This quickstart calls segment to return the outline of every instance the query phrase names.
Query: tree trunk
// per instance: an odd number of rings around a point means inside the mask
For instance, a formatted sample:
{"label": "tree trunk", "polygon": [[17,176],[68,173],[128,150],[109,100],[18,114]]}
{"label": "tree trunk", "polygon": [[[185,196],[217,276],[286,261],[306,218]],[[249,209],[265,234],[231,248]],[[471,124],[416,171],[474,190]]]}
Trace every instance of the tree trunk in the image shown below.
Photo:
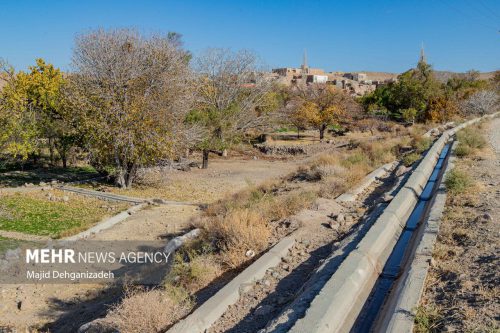
{"label": "tree trunk", "polygon": [[207,169],[208,167],[208,163],[209,151],[208,149],[204,149],[203,152],[202,169]]}
{"label": "tree trunk", "polygon": [[300,130],[297,126],[297,139],[300,139]]}
{"label": "tree trunk", "polygon": [[66,170],[67,166],[67,160],[66,155],[62,156],[61,157],[63,165],[63,169],[64,167]]}
{"label": "tree trunk", "polygon": [[126,188],[128,188],[132,187],[133,182],[135,178],[137,170],[137,166],[135,163],[127,166],[126,182],[125,184]]}
{"label": "tree trunk", "polygon": [[322,124],[320,127],[319,132],[320,130],[320,141],[324,139],[324,133],[326,129],[326,124]]}
{"label": "tree trunk", "polygon": [[54,148],[53,139],[51,138],[48,139],[49,148],[50,162],[52,166],[54,163]]}

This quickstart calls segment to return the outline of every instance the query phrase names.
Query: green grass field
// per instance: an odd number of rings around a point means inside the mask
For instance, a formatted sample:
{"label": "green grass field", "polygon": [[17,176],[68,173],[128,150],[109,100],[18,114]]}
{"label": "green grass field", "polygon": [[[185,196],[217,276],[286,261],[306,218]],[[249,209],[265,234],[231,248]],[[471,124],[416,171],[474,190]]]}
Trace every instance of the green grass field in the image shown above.
{"label": "green grass field", "polygon": [[[58,238],[74,234],[86,229],[98,222],[106,216],[111,216],[127,208],[129,204],[123,203],[112,203],[93,198],[89,198],[62,192],[62,191],[55,190],[48,192],[39,192],[19,193],[4,195],[0,196],[0,230],[12,231],[35,235],[48,236],[54,238]],[[66,202],[62,201],[63,196],[67,196],[70,199]],[[48,193],[51,193],[53,200],[49,200]]]}

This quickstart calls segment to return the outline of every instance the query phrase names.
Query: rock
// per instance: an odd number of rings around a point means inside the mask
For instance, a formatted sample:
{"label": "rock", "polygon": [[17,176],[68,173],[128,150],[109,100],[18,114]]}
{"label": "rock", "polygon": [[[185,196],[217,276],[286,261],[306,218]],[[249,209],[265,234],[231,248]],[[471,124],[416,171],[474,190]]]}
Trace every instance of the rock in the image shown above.
{"label": "rock", "polygon": [[274,307],[270,305],[261,305],[254,311],[254,315],[258,316],[262,316],[267,315],[273,311],[274,309]]}
{"label": "rock", "polygon": [[352,215],[348,215],[345,217],[345,221],[348,223],[352,223],[354,220],[354,219]]}
{"label": "rock", "polygon": [[41,182],[40,181],[39,186],[43,186],[41,187],[46,186],[47,186],[47,183],[43,182]]}
{"label": "rock", "polygon": [[281,277],[279,273],[275,272],[272,272],[271,275],[273,278],[279,279]]}
{"label": "rock", "polygon": [[119,333],[118,329],[113,328],[110,323],[106,323],[103,319],[97,319],[95,320],[90,322],[83,325],[78,329],[77,333]]}
{"label": "rock", "polygon": [[243,294],[247,293],[253,289],[253,284],[249,283],[245,283],[247,284],[242,284],[240,287],[239,292],[240,290],[240,295]]}
{"label": "rock", "polygon": [[431,130],[430,133],[431,135],[436,136],[440,134],[440,130],[437,128],[435,128]]}
{"label": "rock", "polygon": [[22,309],[22,301],[18,301],[17,304],[17,309],[20,310]]}
{"label": "rock", "polygon": [[398,178],[399,177],[408,172],[412,169],[411,167],[407,167],[403,165],[400,165],[396,170],[395,174]]}
{"label": "rock", "polygon": [[253,156],[253,159],[256,160],[259,158],[257,156]]}
{"label": "rock", "polygon": [[266,287],[270,287],[271,286],[271,282],[268,280],[264,280],[262,284],[266,286]]}
{"label": "rock", "polygon": [[339,223],[338,222],[334,220],[330,220],[329,227],[334,230],[338,230],[340,227]]}
{"label": "rock", "polygon": [[59,182],[56,180],[52,180],[51,183],[53,185],[55,185]]}
{"label": "rock", "polygon": [[69,197],[65,195],[65,196],[62,197],[62,201],[64,202],[68,202],[69,201]]}
{"label": "rock", "polygon": [[151,200],[153,204],[164,204],[167,202],[163,199],[159,198],[154,198]]}
{"label": "rock", "polygon": [[431,258],[429,261],[430,266],[435,267],[437,263],[436,262],[434,258]]}
{"label": "rock", "polygon": [[383,202],[387,203],[393,200],[394,196],[388,193],[386,193],[382,198]]}
{"label": "rock", "polygon": [[253,258],[255,255],[255,251],[251,250],[247,250],[245,254],[246,257]]}
{"label": "rock", "polygon": [[492,220],[492,216],[488,213],[486,213],[482,215],[482,219],[486,221],[490,221]]}
{"label": "rock", "polygon": [[345,217],[343,213],[340,213],[335,216],[335,220],[340,223],[345,222]]}

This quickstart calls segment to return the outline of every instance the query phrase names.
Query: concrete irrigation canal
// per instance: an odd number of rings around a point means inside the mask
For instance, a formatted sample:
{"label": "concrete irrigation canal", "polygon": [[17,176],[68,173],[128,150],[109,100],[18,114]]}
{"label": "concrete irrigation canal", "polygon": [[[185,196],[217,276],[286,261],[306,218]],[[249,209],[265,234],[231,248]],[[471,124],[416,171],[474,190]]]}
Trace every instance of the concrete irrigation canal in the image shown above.
{"label": "concrete irrigation canal", "polygon": [[[398,175],[396,163],[386,165],[368,175],[359,190],[354,189],[333,201],[323,202],[317,210],[301,214],[311,223],[326,221],[334,215],[350,214],[362,205],[366,208],[366,213],[354,217],[348,232],[336,237],[318,237],[326,231],[303,226],[277,244],[212,297],[198,307],[188,316],[170,328],[169,332],[239,332],[279,333],[284,332],[304,333],[343,332],[404,332],[412,330],[413,316],[404,317],[400,310],[410,313],[417,304],[425,277],[422,273],[429,266],[430,254],[422,256],[417,260],[416,252],[431,253],[436,231],[432,229],[434,236],[430,243],[421,241],[424,231],[429,228],[429,218],[439,192],[444,192],[442,181],[452,150],[452,142],[457,131],[478,122],[481,118],[477,118],[445,131],[434,143],[414,170]],[[418,262],[421,268],[411,298],[404,291],[412,288],[412,264],[424,257],[425,263]]]}

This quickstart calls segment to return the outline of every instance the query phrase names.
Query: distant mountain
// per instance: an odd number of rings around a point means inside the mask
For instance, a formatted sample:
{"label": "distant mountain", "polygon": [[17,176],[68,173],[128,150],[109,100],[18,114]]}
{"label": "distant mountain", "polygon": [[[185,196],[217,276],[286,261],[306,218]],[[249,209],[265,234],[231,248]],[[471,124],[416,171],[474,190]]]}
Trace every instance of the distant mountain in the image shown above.
{"label": "distant mountain", "polygon": [[[402,73],[378,72],[360,71],[351,73],[366,73],[368,80],[378,80],[383,81],[389,79],[394,79]],[[434,71],[436,77],[440,82],[445,82],[452,77],[457,76],[463,76],[467,73],[454,72],[450,71]],[[479,74],[479,79],[487,80],[492,78],[495,72],[483,72]]]}
{"label": "distant mountain", "polygon": [[[445,82],[449,79],[455,76],[464,76],[467,74],[465,73],[446,71],[434,71],[435,75],[437,79],[443,82]],[[487,80],[491,79],[494,75],[494,72],[480,72],[479,74],[479,78],[483,80]]]}

